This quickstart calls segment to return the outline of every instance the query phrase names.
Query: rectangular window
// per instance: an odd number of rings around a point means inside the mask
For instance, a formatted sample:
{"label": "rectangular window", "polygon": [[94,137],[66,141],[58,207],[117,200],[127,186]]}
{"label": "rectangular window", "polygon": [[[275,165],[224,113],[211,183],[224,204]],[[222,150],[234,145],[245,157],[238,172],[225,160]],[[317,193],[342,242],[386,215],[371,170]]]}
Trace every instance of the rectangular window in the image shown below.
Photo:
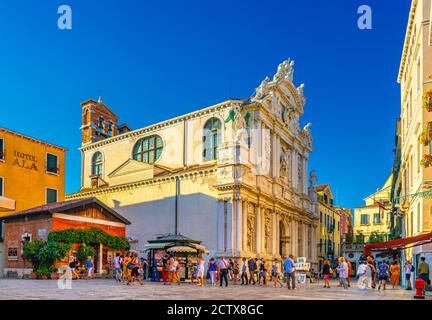
{"label": "rectangular window", "polygon": [[322,239],[320,238],[319,249],[321,254],[322,250]]}
{"label": "rectangular window", "polygon": [[3,177],[0,177],[0,196],[4,196],[4,182]]}
{"label": "rectangular window", "polygon": [[49,174],[50,173],[58,174],[58,156],[57,156],[53,154],[47,153],[46,160],[46,170]]}
{"label": "rectangular window", "polygon": [[374,224],[380,224],[381,222],[381,217],[380,213],[374,213],[373,217],[374,221]]}
{"label": "rectangular window", "polygon": [[46,203],[48,204],[57,202],[57,190],[55,189],[47,188],[46,191]]}
{"label": "rectangular window", "polygon": [[98,127],[98,131],[99,133],[103,133],[103,120],[105,120],[101,117],[99,118]]}
{"label": "rectangular window", "polygon": [[4,221],[1,221],[0,224],[0,242],[3,242],[4,240]]}
{"label": "rectangular window", "polygon": [[113,132],[112,127],[112,122],[108,122],[108,126],[107,133],[108,137],[111,137]]}
{"label": "rectangular window", "polygon": [[0,160],[4,160],[5,156],[4,143],[4,139],[2,138],[0,138]]}
{"label": "rectangular window", "polygon": [[366,225],[369,224],[369,215],[367,214],[362,214],[361,217],[361,223],[362,225]]}
{"label": "rectangular window", "polygon": [[8,260],[18,260],[18,248],[16,247],[12,247],[8,248]]}
{"label": "rectangular window", "polygon": [[322,224],[322,212],[320,212],[320,224]]}

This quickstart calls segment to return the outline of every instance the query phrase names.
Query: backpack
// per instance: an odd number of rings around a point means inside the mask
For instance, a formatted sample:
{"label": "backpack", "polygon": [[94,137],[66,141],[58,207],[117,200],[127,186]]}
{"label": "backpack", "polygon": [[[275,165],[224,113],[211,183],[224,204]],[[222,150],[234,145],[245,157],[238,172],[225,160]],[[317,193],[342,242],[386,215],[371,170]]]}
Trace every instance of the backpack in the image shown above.
{"label": "backpack", "polygon": [[411,268],[411,272],[414,272],[415,270],[414,266],[412,264]]}

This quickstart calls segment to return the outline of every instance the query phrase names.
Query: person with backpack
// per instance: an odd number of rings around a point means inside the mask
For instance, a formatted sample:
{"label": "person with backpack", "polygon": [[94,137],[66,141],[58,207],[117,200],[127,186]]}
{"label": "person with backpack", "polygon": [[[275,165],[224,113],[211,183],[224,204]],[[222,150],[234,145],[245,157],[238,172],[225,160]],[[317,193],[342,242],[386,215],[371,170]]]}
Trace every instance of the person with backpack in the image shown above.
{"label": "person with backpack", "polygon": [[248,285],[248,277],[249,269],[248,262],[246,258],[243,258],[242,261],[243,261],[242,265],[241,274],[241,285]]}
{"label": "person with backpack", "polygon": [[407,284],[406,290],[412,290],[411,278],[411,274],[415,271],[415,269],[410,260],[407,260],[405,263],[405,277]]}

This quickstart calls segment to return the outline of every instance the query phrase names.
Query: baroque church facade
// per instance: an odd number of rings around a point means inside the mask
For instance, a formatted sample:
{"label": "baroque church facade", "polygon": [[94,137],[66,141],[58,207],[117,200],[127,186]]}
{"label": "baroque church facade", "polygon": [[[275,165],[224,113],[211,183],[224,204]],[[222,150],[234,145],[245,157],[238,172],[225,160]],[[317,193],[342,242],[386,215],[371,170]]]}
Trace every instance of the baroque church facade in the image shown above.
{"label": "baroque church facade", "polygon": [[261,257],[268,259],[291,254],[307,258],[309,262],[315,263],[317,259],[316,229],[318,221],[314,183],[316,179],[312,171],[308,184],[308,159],[313,147],[310,124],[301,129],[298,121],[304,112],[305,98],[302,85],[295,87],[294,82],[294,61],[289,59],[280,64],[273,78],[266,77],[255,91],[253,96],[246,99],[228,100],[194,112],[136,130],[131,130],[125,125],[117,125],[118,118],[102,100],[89,100],[82,103],[82,167],[81,188],[79,192],[67,195],[67,199],[96,197],[131,221],[131,225],[127,227],[127,234],[137,250],[142,249],[148,241],[164,235],[178,233],[199,241],[208,249],[210,256],[241,257]]}

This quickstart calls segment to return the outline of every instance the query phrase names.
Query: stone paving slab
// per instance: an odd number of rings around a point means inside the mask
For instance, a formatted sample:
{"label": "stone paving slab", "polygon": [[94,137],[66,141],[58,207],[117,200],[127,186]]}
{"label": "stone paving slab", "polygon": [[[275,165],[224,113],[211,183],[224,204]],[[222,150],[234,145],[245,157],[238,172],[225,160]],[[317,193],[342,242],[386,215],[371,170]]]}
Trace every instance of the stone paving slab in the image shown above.
{"label": "stone paving slab", "polygon": [[[364,291],[357,289],[355,285],[348,290],[338,287],[336,282],[332,283],[332,288],[328,289],[322,287],[322,283],[306,284],[300,286],[295,290],[289,290],[285,287],[281,288],[233,285],[226,287],[213,287],[209,285],[202,287],[189,284],[173,285],[164,285],[160,283],[147,282],[142,286],[135,284],[129,286],[118,284],[109,279],[79,280],[72,281],[72,289],[59,289],[56,280],[34,280],[0,279],[0,299],[4,300],[11,299],[25,300],[29,299],[36,300],[98,300],[102,299],[129,300],[137,299],[142,300],[199,300],[203,299],[230,300],[409,300],[413,299],[414,291],[408,291],[401,289],[394,290],[390,288],[385,291],[372,290]],[[426,298],[430,300],[431,296]]]}

